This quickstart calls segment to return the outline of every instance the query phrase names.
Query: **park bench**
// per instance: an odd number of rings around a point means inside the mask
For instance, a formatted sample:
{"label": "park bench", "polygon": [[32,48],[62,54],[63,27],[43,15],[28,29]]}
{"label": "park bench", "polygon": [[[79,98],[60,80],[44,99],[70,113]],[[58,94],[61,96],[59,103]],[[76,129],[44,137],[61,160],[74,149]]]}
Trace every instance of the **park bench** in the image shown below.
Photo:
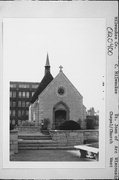
{"label": "park bench", "polygon": [[89,158],[98,160],[99,158],[99,148],[95,148],[95,147],[88,146],[88,144],[86,145],[79,145],[73,146],[78,150],[79,150],[81,154],[81,158]]}

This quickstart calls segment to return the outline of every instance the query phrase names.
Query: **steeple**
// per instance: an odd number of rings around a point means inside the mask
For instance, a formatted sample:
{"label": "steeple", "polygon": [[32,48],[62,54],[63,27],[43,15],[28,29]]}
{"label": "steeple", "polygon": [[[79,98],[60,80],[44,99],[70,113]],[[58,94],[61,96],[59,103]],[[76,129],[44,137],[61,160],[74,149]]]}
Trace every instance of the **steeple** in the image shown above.
{"label": "steeple", "polygon": [[48,52],[47,54],[46,62],[45,69],[45,74],[48,72],[50,72],[50,66]]}

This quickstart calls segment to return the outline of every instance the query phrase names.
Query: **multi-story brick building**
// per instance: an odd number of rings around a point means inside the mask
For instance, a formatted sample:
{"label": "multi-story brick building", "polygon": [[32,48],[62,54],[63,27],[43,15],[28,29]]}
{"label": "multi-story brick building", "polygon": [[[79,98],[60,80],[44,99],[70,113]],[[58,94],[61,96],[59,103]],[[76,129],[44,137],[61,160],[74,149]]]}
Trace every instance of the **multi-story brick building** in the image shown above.
{"label": "multi-story brick building", "polygon": [[39,84],[40,83],[34,82],[12,82],[14,81],[10,82],[10,123],[13,125],[20,125],[23,121],[28,120],[29,108],[29,103],[31,99]]}

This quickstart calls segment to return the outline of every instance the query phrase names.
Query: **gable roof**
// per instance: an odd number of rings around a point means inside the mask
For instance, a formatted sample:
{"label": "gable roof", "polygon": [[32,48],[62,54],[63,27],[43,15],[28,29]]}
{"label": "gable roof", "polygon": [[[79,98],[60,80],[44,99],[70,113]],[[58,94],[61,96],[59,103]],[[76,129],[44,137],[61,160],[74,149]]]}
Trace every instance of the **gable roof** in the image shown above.
{"label": "gable roof", "polygon": [[35,102],[38,97],[41,93],[53,79],[53,77],[50,72],[47,72],[44,76],[37,89],[32,97],[30,102],[33,103]]}
{"label": "gable roof", "polygon": [[64,71],[60,71],[57,75],[52,81],[52,82],[48,84],[47,88],[43,89],[45,90],[41,92],[41,95],[45,94],[48,90],[54,83],[56,80],[57,82],[57,79],[61,76],[63,76],[70,86],[71,87],[72,87],[77,94],[81,97],[83,97],[76,88],[67,77],[63,72]]}

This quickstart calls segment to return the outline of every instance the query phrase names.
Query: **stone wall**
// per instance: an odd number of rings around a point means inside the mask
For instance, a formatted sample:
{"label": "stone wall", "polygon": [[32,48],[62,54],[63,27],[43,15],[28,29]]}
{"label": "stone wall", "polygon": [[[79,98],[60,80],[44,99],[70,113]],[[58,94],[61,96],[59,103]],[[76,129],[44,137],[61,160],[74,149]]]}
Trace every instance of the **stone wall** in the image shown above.
{"label": "stone wall", "polygon": [[17,129],[20,135],[21,134],[32,134],[30,133],[34,134],[33,133],[37,134],[41,132],[41,127],[39,126],[20,126],[18,127],[17,128]]}
{"label": "stone wall", "polygon": [[51,130],[50,133],[53,141],[57,142],[60,145],[77,145],[84,144],[85,139],[86,140],[90,140],[95,139],[97,142],[99,139],[99,134],[98,130]]}
{"label": "stone wall", "polygon": [[16,130],[11,130],[10,133],[10,155],[17,153],[18,153],[18,131]]}
{"label": "stone wall", "polygon": [[60,146],[61,144],[66,145],[76,145],[83,144],[84,141],[83,132],[80,132],[80,130],[53,130],[55,131],[51,130],[50,133],[53,141],[57,142]]}
{"label": "stone wall", "polygon": [[99,131],[97,130],[84,130],[84,140],[99,140]]}

